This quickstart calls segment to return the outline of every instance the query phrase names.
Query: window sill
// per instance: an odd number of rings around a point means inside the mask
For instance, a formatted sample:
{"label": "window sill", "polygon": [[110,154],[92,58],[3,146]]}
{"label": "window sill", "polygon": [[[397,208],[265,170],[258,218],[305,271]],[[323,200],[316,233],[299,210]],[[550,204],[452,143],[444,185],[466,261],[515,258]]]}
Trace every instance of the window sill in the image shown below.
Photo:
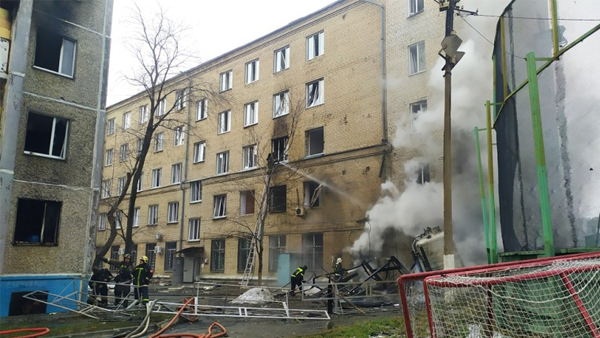
{"label": "window sill", "polygon": [[246,128],[254,126],[258,124],[258,122],[253,123],[248,125],[244,125],[244,128]]}
{"label": "window sill", "polygon": [[219,93],[224,93],[232,90],[232,88],[226,88],[228,89],[220,90]]}
{"label": "window sill", "polygon": [[202,200],[199,200],[195,201],[190,201],[190,204],[197,204],[202,202]]}
{"label": "window sill", "polygon": [[308,109],[316,107],[323,105],[324,105],[324,102],[319,102],[321,103],[314,104],[310,106],[307,106],[306,109]]}
{"label": "window sill", "polygon": [[215,220],[225,219],[227,218],[226,214],[225,216],[217,216],[215,217],[214,215],[212,219]]}
{"label": "window sill", "polygon": [[222,173],[216,173],[216,176],[225,176],[229,174],[229,172],[226,172]]}
{"label": "window sill", "polygon": [[273,119],[279,118],[282,117],[287,116],[289,115],[289,111],[288,113],[275,116],[274,114]]}
{"label": "window sill", "polygon": [[252,171],[258,169],[258,167],[256,166],[252,167],[244,168],[240,171],[245,172]]}
{"label": "window sill", "polygon": [[203,163],[206,161],[204,160],[200,160],[202,161],[193,162],[193,164]]}
{"label": "window sill", "polygon": [[151,227],[155,227],[159,225],[157,224],[147,224],[147,226]]}
{"label": "window sill", "polygon": [[317,59],[324,55],[325,54],[318,54],[320,55],[316,55],[311,58],[307,58],[307,62],[309,62],[313,60]]}
{"label": "window sill", "polygon": [[154,150],[154,154],[155,153],[163,152],[163,149],[159,150]]}
{"label": "window sill", "polygon": [[156,189],[158,189],[162,187],[163,186],[153,186],[151,189],[151,190]]}
{"label": "window sill", "polygon": [[46,154],[38,153],[30,151],[25,150],[24,153],[24,154],[34,156],[46,158],[50,159],[61,160],[65,160],[65,158],[60,157]]}
{"label": "window sill", "polygon": [[424,73],[426,72],[426,70],[422,70],[414,73],[410,73],[409,76],[412,76]]}
{"label": "window sill", "polygon": [[246,216],[252,216],[256,214],[252,213],[248,213],[246,214],[240,214],[240,216],[243,216],[241,217]]}
{"label": "window sill", "polygon": [[171,221],[167,222],[167,225],[177,224],[180,222],[178,221]]}
{"label": "window sill", "polygon": [[287,68],[285,68],[278,71],[274,71],[273,75],[274,74],[278,74],[283,72],[289,69],[289,67]]}
{"label": "window sill", "polygon": [[72,76],[60,73],[56,71],[51,70],[34,65],[33,64],[33,68],[38,70],[46,72],[63,77],[68,79],[75,80],[74,76]]}
{"label": "window sill", "polygon": [[318,154],[307,155],[303,158],[305,159],[309,159],[321,157],[325,154],[322,153],[318,153]]}
{"label": "window sill", "polygon": [[59,245],[56,243],[50,243],[32,242],[12,242],[13,246],[50,246],[54,247]]}
{"label": "window sill", "polygon": [[207,119],[207,117],[202,117],[204,118],[196,119],[195,122],[199,122]]}
{"label": "window sill", "polygon": [[424,13],[424,10],[420,10],[420,11],[413,13],[409,13],[408,18],[411,18],[419,15],[420,14]]}
{"label": "window sill", "polygon": [[98,229],[98,231],[106,231],[106,228],[102,229]]}
{"label": "window sill", "polygon": [[133,228],[139,228],[139,224],[137,225],[132,225]]}
{"label": "window sill", "polygon": [[226,134],[230,132],[232,130],[228,130],[226,131],[218,132],[218,135]]}
{"label": "window sill", "polygon": [[200,242],[200,239],[188,239],[185,241],[190,242]]}
{"label": "window sill", "polygon": [[245,85],[251,85],[257,82],[259,79],[254,80],[249,82],[246,82]]}

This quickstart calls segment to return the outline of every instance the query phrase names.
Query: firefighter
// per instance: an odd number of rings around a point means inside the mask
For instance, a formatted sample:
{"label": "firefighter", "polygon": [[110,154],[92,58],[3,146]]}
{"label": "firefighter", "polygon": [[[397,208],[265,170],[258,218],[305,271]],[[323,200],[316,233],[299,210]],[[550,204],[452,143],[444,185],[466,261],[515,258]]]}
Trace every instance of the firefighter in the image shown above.
{"label": "firefighter", "polygon": [[122,262],[115,260],[109,260],[103,257],[102,260],[106,263],[118,266],[118,273],[114,280],[117,284],[115,286],[114,292],[115,296],[114,305],[118,305],[122,302],[123,306],[126,307],[128,306],[128,302],[127,298],[130,292],[130,285],[132,281],[132,276],[133,264],[131,261],[131,254],[125,254]]}
{"label": "firefighter", "polygon": [[336,263],[333,268],[334,270],[334,277],[335,281],[338,281],[344,274],[344,270],[342,264],[342,258],[340,257],[338,257]]}
{"label": "firefighter", "polygon": [[307,269],[307,265],[303,265],[305,266],[299,267],[291,274],[291,295],[294,295],[295,293],[296,286],[298,286],[299,291],[302,292],[302,284],[304,281],[304,275]]}
{"label": "firefighter", "polygon": [[135,267],[133,273],[133,279],[135,287],[135,299],[139,301],[145,305],[149,300],[148,286],[151,279],[153,275],[153,270],[148,264],[148,257],[143,255],[140,259],[140,264]]}
{"label": "firefighter", "polygon": [[89,285],[92,290],[92,300],[94,303],[99,300],[99,305],[104,306],[108,305],[107,297],[108,293],[108,282],[113,278],[112,274],[108,269],[104,268],[100,269],[95,267],[93,269],[93,274],[90,280]]}

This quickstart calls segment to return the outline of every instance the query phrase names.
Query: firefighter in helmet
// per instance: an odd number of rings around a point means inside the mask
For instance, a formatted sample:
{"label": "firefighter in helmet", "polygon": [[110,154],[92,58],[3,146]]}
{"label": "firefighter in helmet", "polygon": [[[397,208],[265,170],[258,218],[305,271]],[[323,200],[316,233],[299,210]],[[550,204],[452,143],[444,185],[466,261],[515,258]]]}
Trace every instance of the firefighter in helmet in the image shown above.
{"label": "firefighter in helmet", "polygon": [[307,265],[303,265],[305,266],[299,267],[291,274],[291,295],[295,294],[296,285],[301,293],[302,291],[302,284],[304,281],[304,275],[307,269]]}
{"label": "firefighter in helmet", "polygon": [[122,302],[123,306],[126,307],[128,306],[128,302],[127,298],[130,292],[130,285],[132,281],[132,277],[133,263],[131,260],[131,254],[125,254],[123,260],[124,261],[111,260],[105,259],[107,258],[102,258],[103,261],[112,265],[118,266],[118,271],[117,275],[114,280],[117,284],[115,285],[114,292],[115,298],[114,305],[118,305]]}
{"label": "firefighter in helmet", "polygon": [[148,265],[148,256],[142,256],[140,259],[140,264],[135,267],[133,273],[133,279],[135,290],[135,299],[139,301],[143,304],[146,304],[149,300],[148,286],[150,281],[153,276],[153,269]]}

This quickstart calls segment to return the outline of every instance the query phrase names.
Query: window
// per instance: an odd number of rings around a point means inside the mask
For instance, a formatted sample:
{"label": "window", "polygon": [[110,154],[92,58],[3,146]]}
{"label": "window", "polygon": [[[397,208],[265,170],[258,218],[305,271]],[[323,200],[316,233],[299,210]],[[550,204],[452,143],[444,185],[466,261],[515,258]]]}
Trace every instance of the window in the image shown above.
{"label": "window", "polygon": [[157,225],[158,223],[158,210],[159,206],[157,205],[150,205],[148,211],[148,225]]}
{"label": "window", "polygon": [[196,102],[196,121],[202,120],[207,118],[207,105],[208,103],[207,99],[203,99]]}
{"label": "window", "polygon": [[110,166],[112,165],[113,155],[113,149],[107,149],[105,153],[105,166]]}
{"label": "window", "polygon": [[143,183],[142,185],[143,179],[143,173],[142,176],[141,174],[137,183],[137,190],[138,192],[143,190]]}
{"label": "window", "polygon": [[258,121],[258,102],[256,101],[251,103],[245,104],[244,109],[244,127],[245,127],[256,124]]}
{"label": "window", "polygon": [[31,112],[28,115],[27,127],[24,151],[26,154],[39,155],[60,159],[65,159],[66,155],[67,142],[67,138],[69,123],[67,119],[38,114]]}
{"label": "window", "polygon": [[166,271],[173,270],[174,264],[175,253],[177,249],[177,242],[173,241],[174,242],[166,242],[165,245],[164,269]]}
{"label": "window", "polygon": [[254,190],[250,191],[241,191],[240,194],[240,214],[243,215],[247,215],[254,214],[255,210],[255,194]]}
{"label": "window", "polygon": [[123,191],[124,191],[125,187],[125,185],[126,177],[119,177],[117,180],[117,196],[120,196]]}
{"label": "window", "polygon": [[163,151],[164,145],[164,132],[159,132],[161,133],[157,133],[154,137],[155,141],[154,151],[156,152]]}
{"label": "window", "polygon": [[322,154],[324,149],[324,138],[323,127],[315,129],[306,132],[306,156],[312,156]]}
{"label": "window", "polygon": [[128,156],[128,143],[127,143],[120,145],[120,158],[119,156],[120,162],[124,162],[127,160]]}
{"label": "window", "polygon": [[424,0],[409,0],[409,15],[411,16],[420,13],[424,11]]}
{"label": "window", "polygon": [[74,76],[74,68],[76,49],[76,43],[53,32],[44,27],[37,30],[37,34],[35,56],[34,65],[37,67],[70,77]]}
{"label": "window", "polygon": [[183,164],[180,163],[172,165],[171,180],[171,184],[174,184],[182,182],[181,181],[182,169],[182,165]]}
{"label": "window", "polygon": [[166,103],[164,99],[163,99],[159,101],[158,104],[155,115],[158,117],[162,116],[166,114]]}
{"label": "window", "polygon": [[281,116],[283,116],[289,114],[289,93],[288,91],[284,91],[276,94],[273,97],[273,117],[275,118]]}
{"label": "window", "polygon": [[99,231],[103,231],[106,230],[107,215],[106,213],[102,213],[99,215],[98,222],[98,229]]}
{"label": "window", "polygon": [[189,220],[188,227],[188,241],[199,241],[200,237],[200,218],[193,218]]}
{"label": "window", "polygon": [[425,71],[425,42],[422,41],[416,44],[409,46],[409,53],[410,71],[410,75]]}
{"label": "window", "polygon": [[239,238],[238,241],[238,255],[237,268],[238,272],[244,272],[250,252],[251,246],[251,240],[247,238]]}
{"label": "window", "polygon": [[218,118],[218,134],[223,134],[221,133],[229,132],[231,128],[231,111],[227,111],[219,113]]}
{"label": "window", "polygon": [[115,132],[115,118],[112,118],[107,121],[107,135],[113,135]]}
{"label": "window", "polygon": [[122,127],[123,130],[129,129],[131,125],[131,113],[129,112],[127,112],[123,114]]}
{"label": "window", "polygon": [[57,245],[58,231],[60,223],[60,217],[62,202],[38,200],[27,199],[18,199],[16,222],[14,236],[14,244],[42,244]]}
{"label": "window", "polygon": [[307,37],[307,59],[310,60],[324,54],[324,32],[320,32],[313,35]]}
{"label": "window", "polygon": [[161,168],[157,168],[152,170],[152,188],[156,188],[161,186],[161,180],[162,170]]}
{"label": "window", "polygon": [[322,79],[306,84],[306,106],[307,108],[323,104],[324,100],[324,81],[325,80]]}
{"label": "window", "polygon": [[117,210],[116,214],[115,215],[115,228],[117,229],[121,229],[122,227],[123,213],[121,210]]}
{"label": "window", "polygon": [[421,185],[425,184],[426,182],[430,182],[430,169],[428,164],[425,164],[420,167],[417,172],[417,178],[416,182]]}
{"label": "window", "polygon": [[185,130],[183,126],[179,126],[175,128],[174,133],[174,145],[177,146],[182,145],[184,142],[185,134]]}
{"label": "window", "polygon": [[140,223],[140,212],[141,212],[139,207],[138,207],[134,209],[133,226],[134,227],[139,227]]}
{"label": "window", "polygon": [[143,148],[143,141],[142,139],[138,139],[137,142],[137,156],[139,157],[141,155]]}
{"label": "window", "polygon": [[290,65],[290,48],[291,47],[287,46],[285,47],[275,51],[274,54],[274,73],[277,73],[284,70],[288,69]]}
{"label": "window", "polygon": [[316,234],[306,234],[302,236],[303,255],[302,260],[308,267],[308,270],[317,271],[321,271],[322,267],[323,259],[323,235],[320,233]]}
{"label": "window", "polygon": [[257,81],[259,78],[259,60],[257,59],[246,63],[245,68],[245,76],[246,74],[245,83],[248,84]]}
{"label": "window", "polygon": [[211,240],[211,260],[210,267],[211,271],[224,271],[225,247],[225,239],[220,239],[216,240]]}
{"label": "window", "polygon": [[276,186],[269,188],[269,211],[272,213],[282,213],[286,212],[286,201],[287,187],[284,185],[280,186]]}
{"label": "window", "polygon": [[227,151],[225,152],[219,153],[215,156],[217,156],[217,166],[216,173],[217,175],[224,174],[228,173],[229,161],[229,152]]}
{"label": "window", "polygon": [[111,181],[110,179],[108,180],[103,180],[102,183],[102,198],[107,198],[111,196]]}
{"label": "window", "polygon": [[419,114],[427,110],[427,102],[426,100],[422,100],[417,102],[410,105],[411,114],[412,116],[412,123],[411,130],[413,131],[417,131],[415,121],[419,118]]}
{"label": "window", "polygon": [[191,193],[190,202],[201,202],[202,200],[202,181],[194,181],[190,183],[191,185]]}
{"label": "window", "polygon": [[175,108],[178,110],[180,110],[187,106],[187,93],[186,89],[180,89],[182,90],[177,90],[175,94],[176,96]]}
{"label": "window", "polygon": [[257,145],[251,145],[249,146],[243,147],[243,170],[245,170],[252,169],[257,167],[258,156],[257,151]]}
{"label": "window", "polygon": [[179,210],[179,203],[177,202],[172,202],[168,203],[168,212],[167,223],[177,223],[179,220],[178,214]]}
{"label": "window", "polygon": [[322,186],[319,182],[310,181],[308,182],[304,182],[304,207],[316,207],[321,206],[322,194]]}
{"label": "window", "polygon": [[200,142],[196,142],[194,145],[194,155],[193,159],[194,163],[204,162],[205,160],[206,141],[202,141]]}
{"label": "window", "polygon": [[230,70],[220,74],[220,91],[223,92],[232,89],[232,77],[233,73],[232,70]]}
{"label": "window", "polygon": [[139,123],[142,124],[147,122],[149,117],[148,114],[147,104],[139,107]]}
{"label": "window", "polygon": [[155,249],[156,245],[156,243],[147,243],[146,246],[146,254],[145,254],[148,258],[148,265],[153,269],[155,269],[156,255]]}
{"label": "window", "polygon": [[269,236],[269,263],[268,267],[269,271],[277,271],[278,267],[278,262],[279,254],[286,252],[286,235],[280,236]]}
{"label": "window", "polygon": [[132,249],[130,255],[131,253],[131,261],[133,264],[137,264],[137,250],[138,246],[137,244],[133,244]]}
{"label": "window", "polygon": [[218,196],[214,196],[214,203],[213,218],[222,218],[226,217],[226,195],[216,195]]}
{"label": "window", "polygon": [[273,160],[276,162],[288,162],[288,147],[289,137],[285,136],[280,138],[272,139],[271,144]]}
{"label": "window", "polygon": [[[118,245],[112,245],[110,251],[110,259],[113,260],[119,260],[119,250],[120,246]],[[110,263],[109,270],[118,270],[119,267],[117,265],[111,264]]]}

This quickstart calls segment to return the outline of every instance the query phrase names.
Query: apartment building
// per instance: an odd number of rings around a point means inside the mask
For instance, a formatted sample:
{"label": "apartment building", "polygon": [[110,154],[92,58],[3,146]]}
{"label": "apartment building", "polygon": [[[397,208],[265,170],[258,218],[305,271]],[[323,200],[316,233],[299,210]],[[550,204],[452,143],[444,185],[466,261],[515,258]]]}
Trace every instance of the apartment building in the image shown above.
{"label": "apartment building", "polygon": [[[134,218],[134,256],[148,255],[157,275],[170,275],[187,283],[201,279],[241,279],[264,192],[268,210],[264,228],[263,277],[289,279],[289,271],[296,264],[308,264],[310,274],[320,274],[339,257],[352,261],[347,249],[364,232],[366,211],[380,198],[380,185],[390,178],[401,183],[405,178],[401,161],[419,150],[391,148],[397,120],[424,111],[428,94],[426,64],[433,64],[431,50],[426,51],[425,44],[438,44],[444,34],[430,20],[439,21],[438,8],[417,0],[382,3],[350,0],[338,1],[323,9],[175,77],[166,85],[172,93],[163,103],[164,109],[175,107],[170,123],[155,132],[152,148],[147,158],[133,215],[120,215]],[[148,99],[140,93],[108,108],[104,151],[103,198],[100,204],[97,246],[104,244],[109,235],[106,213],[117,195],[122,191],[127,174],[139,146],[139,131],[147,124]],[[410,239],[398,239],[396,252],[410,259]],[[116,238],[110,256],[118,259],[124,252],[123,240]],[[264,184],[271,165],[275,165],[273,180]],[[429,180],[428,168],[421,176],[422,181]],[[202,94],[199,88],[216,95]],[[392,76],[394,86],[386,85]]]}
{"label": "apartment building", "polygon": [[105,118],[105,98],[112,9],[112,0],[86,1],[54,1],[23,0],[19,1],[3,1],[0,5],[0,35],[2,44],[0,82],[2,89],[0,100],[0,253],[0,316],[62,311],[56,307],[28,301],[20,296],[38,290],[58,294],[65,289],[87,292],[86,276],[91,272],[91,257],[94,249],[101,170],[102,149]]}

